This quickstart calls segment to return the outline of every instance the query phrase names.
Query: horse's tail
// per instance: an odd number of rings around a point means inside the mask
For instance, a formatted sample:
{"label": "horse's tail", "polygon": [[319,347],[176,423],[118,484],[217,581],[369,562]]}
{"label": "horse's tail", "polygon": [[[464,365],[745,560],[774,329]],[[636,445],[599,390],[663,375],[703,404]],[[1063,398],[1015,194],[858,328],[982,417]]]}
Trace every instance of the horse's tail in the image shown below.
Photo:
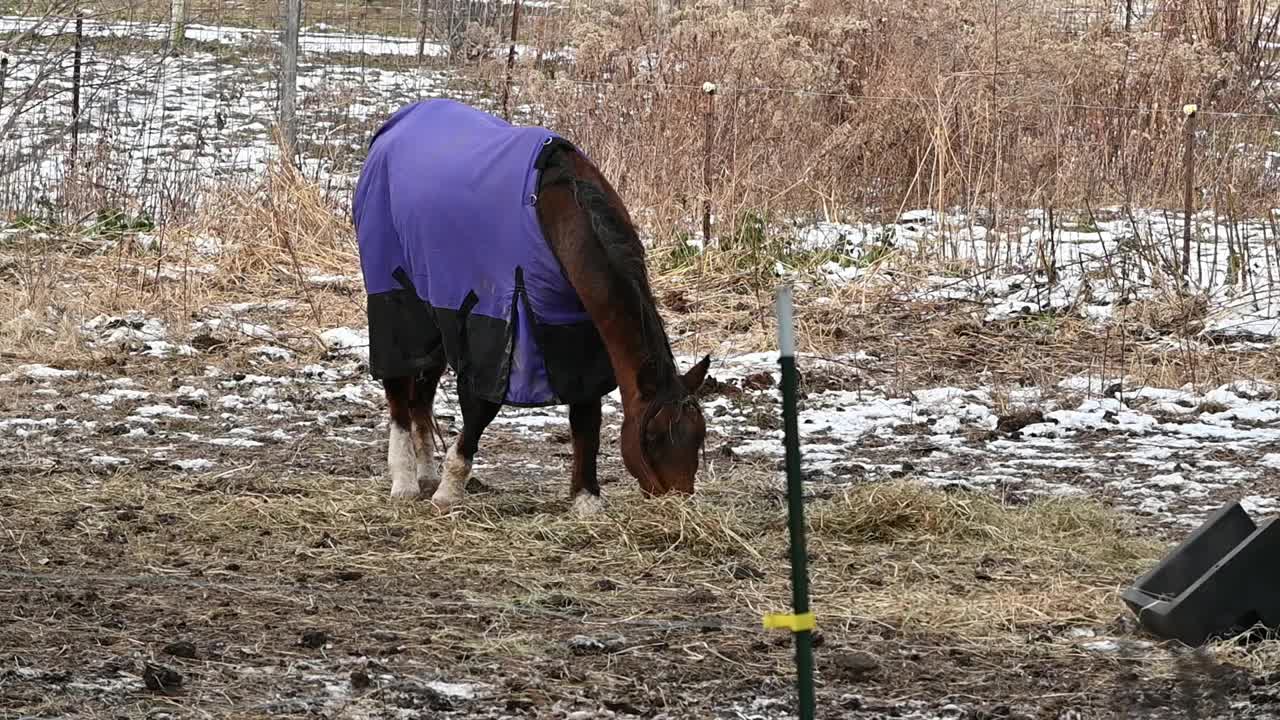
{"label": "horse's tail", "polygon": [[442,453],[447,452],[449,446],[444,436],[440,423],[433,412],[431,412],[431,428],[433,432],[430,436],[432,441],[433,451],[438,451]]}

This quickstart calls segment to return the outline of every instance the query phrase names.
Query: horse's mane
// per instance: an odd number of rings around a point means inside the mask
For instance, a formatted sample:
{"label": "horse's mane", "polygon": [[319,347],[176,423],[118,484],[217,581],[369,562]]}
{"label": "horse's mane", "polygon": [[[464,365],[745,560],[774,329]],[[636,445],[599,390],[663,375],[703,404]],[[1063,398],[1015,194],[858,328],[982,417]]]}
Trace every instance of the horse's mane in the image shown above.
{"label": "horse's mane", "polygon": [[[621,300],[627,313],[639,319],[641,339],[646,354],[641,363],[640,372],[649,373],[656,383],[655,392],[640,420],[642,434],[656,415],[665,408],[679,410],[697,401],[686,392],[680,378],[667,334],[648,280],[644,248],[633,225],[612,205],[602,188],[593,182],[577,178],[573,180],[574,194],[589,220],[593,235],[603,251],[617,292],[613,295]],[[672,445],[683,445],[688,440],[683,436],[684,424],[672,422],[667,426]]]}
{"label": "horse's mane", "polygon": [[612,294],[623,303],[625,313],[639,320],[642,345],[647,353],[643,363],[653,370],[660,384],[673,377],[677,370],[663,322],[657,310],[657,305],[647,278],[645,252],[634,227],[612,205],[602,188],[592,182],[575,177],[573,184],[575,196],[587,216],[595,239],[604,253],[616,292]]}
{"label": "horse's mane", "polygon": [[[611,296],[623,306],[622,310],[631,317],[638,318],[641,341],[645,354],[638,370],[654,380],[655,392],[641,420],[642,429],[664,408],[675,408],[697,400],[688,394],[680,378],[664,323],[657,309],[657,303],[648,280],[644,247],[634,226],[610,200],[604,185],[573,171],[567,152],[557,152],[552,162],[570,184],[577,203],[587,217],[592,235],[603,254],[612,283]],[[679,432],[684,424],[672,422],[671,433]],[[673,442],[680,442],[681,438],[672,437]]]}

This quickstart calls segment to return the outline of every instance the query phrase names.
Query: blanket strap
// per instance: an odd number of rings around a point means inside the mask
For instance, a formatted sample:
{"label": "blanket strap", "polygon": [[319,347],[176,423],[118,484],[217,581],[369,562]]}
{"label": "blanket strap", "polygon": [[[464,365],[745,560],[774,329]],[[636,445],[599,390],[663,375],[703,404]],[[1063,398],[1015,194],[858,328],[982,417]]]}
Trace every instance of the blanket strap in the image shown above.
{"label": "blanket strap", "polygon": [[400,283],[403,288],[412,292],[416,295],[416,289],[409,276],[403,267],[397,266],[395,270],[392,272],[392,276],[396,281]]}

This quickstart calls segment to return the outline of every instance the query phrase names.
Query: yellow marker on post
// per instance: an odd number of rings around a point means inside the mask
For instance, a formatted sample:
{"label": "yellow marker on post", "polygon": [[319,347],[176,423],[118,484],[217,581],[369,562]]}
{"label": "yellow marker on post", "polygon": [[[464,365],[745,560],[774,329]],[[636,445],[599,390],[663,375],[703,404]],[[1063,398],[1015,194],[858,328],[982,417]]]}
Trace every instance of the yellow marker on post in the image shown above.
{"label": "yellow marker on post", "polygon": [[810,631],[816,628],[816,618],[812,612],[797,614],[769,614],[764,617],[764,628],[777,630],[782,629],[789,630],[793,632]]}

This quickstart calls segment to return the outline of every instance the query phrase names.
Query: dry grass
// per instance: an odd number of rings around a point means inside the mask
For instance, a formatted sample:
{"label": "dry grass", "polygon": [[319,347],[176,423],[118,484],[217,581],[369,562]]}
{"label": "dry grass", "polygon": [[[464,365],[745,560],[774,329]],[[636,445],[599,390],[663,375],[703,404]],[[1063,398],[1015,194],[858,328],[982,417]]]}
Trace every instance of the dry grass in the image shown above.
{"label": "dry grass", "polygon": [[[740,246],[753,221],[884,219],[907,207],[965,211],[973,222],[989,228],[994,258],[1029,208],[1181,207],[1184,128],[1178,109],[1190,100],[1216,115],[1203,115],[1194,152],[1197,209],[1212,208],[1224,224],[1269,212],[1277,185],[1264,168],[1278,125],[1266,115],[1277,58],[1258,49],[1275,38],[1275,8],[1253,1],[1214,6],[1202,3],[1157,3],[1158,13],[1125,32],[1094,22],[1078,33],[1072,15],[1049,3],[1002,5],[999,14],[981,0],[952,3],[808,2],[703,3],[661,15],[653,2],[586,0],[549,19],[530,14],[522,24],[522,41],[533,49],[516,68],[514,104],[530,103],[534,117],[575,139],[615,182],[648,233],[668,247],[699,233],[703,203],[709,201],[715,216],[713,235],[727,261],[713,271],[766,273],[772,263],[765,248]],[[315,194],[278,173],[263,203],[248,193],[203,186],[170,193],[182,198],[208,192],[206,218],[185,217],[185,225],[211,224],[228,232],[221,210],[251,223],[248,231],[302,249],[304,232],[327,238],[344,223],[327,223]],[[325,2],[309,8],[309,19],[379,31],[406,6],[392,2]],[[196,2],[194,16],[223,13],[226,22],[271,25],[276,5],[235,2]],[[485,61],[447,59],[452,68],[497,96],[505,74],[505,55]],[[284,273],[296,261],[264,267],[276,248],[243,246],[247,271]],[[164,14],[164,3],[124,0],[94,6],[105,14]],[[950,262],[944,241],[919,252],[937,267]],[[553,54],[569,43],[577,51],[574,65],[561,64]],[[315,243],[346,263],[347,245]],[[713,101],[700,90],[706,80],[723,86]],[[101,205],[91,185],[76,202]],[[351,88],[334,87],[333,98],[358,97]],[[306,152],[323,156],[338,149],[316,146]],[[104,197],[129,197],[127,188]]]}
{"label": "dry grass", "polygon": [[214,197],[211,206],[215,211],[204,214],[184,231],[193,235],[217,237],[226,249],[218,259],[219,267],[230,277],[249,285],[302,279],[303,267],[311,274],[346,274],[358,267],[358,254],[350,218],[315,184],[307,181],[295,167],[276,159],[259,183],[247,188],[231,188]]}
{"label": "dry grass", "polygon": [[[704,199],[715,209],[717,238],[732,238],[748,213],[814,214],[836,218],[889,216],[903,207],[963,208],[997,230],[1015,222],[1008,209],[1117,206],[1178,208],[1182,201],[1183,104],[1196,101],[1205,112],[1194,155],[1198,203],[1241,219],[1269,209],[1276,178],[1265,174],[1265,154],[1274,148],[1276,123],[1267,115],[1280,58],[1264,48],[1277,39],[1276,7],[1261,0],[1234,3],[1162,2],[1128,31],[1097,21],[1075,28],[1080,3],[1012,3],[995,8],[984,0],[949,3],[809,0],[805,2],[699,3],[662,15],[661,4],[634,0],[584,0],[546,18],[526,10],[520,41],[531,48],[516,70],[515,102],[533,104],[536,115],[586,147],[664,241],[696,232]],[[370,32],[416,33],[412,8],[402,2],[328,0],[308,5],[308,21]],[[496,97],[505,73],[505,15],[482,3],[463,34],[486,34],[492,51],[482,63],[462,56],[446,62],[487,80]],[[203,21],[271,27],[278,23],[276,3],[191,2],[192,17]],[[160,19],[168,15],[166,1],[110,0],[86,6],[108,16]],[[8,9],[37,12],[50,3],[17,1]],[[554,56],[567,45],[575,47],[576,63],[565,65]],[[713,103],[700,90],[707,80],[723,86]]]}
{"label": "dry grass", "polygon": [[187,337],[190,323],[209,308],[229,303],[295,299],[302,305],[280,314],[285,326],[278,328],[277,343],[298,350],[323,350],[316,334],[329,327],[364,323],[364,297],[352,285],[313,283],[306,278],[327,275],[353,276],[359,285],[359,266],[351,224],[319,189],[288,164],[276,163],[255,186],[227,185],[211,197],[205,211],[186,224],[166,225],[144,235],[89,229],[43,228],[9,237],[0,269],[15,281],[0,287],[0,300],[15,312],[0,324],[0,340],[11,353],[28,358],[58,357],[65,363],[77,357],[86,362],[101,354],[88,348],[78,326],[99,314],[114,315],[137,312],[163,320],[175,338]]}
{"label": "dry grass", "polygon": [[1045,623],[1105,624],[1115,618],[1115,583],[1152,560],[1159,546],[1138,539],[1123,519],[1091,501],[1049,500],[1014,509],[986,497],[947,494],[907,483],[860,487],[814,507],[814,549],[824,557],[837,558],[848,568],[867,567],[883,586],[873,591],[856,591],[870,584],[868,574],[833,590],[827,601],[839,598],[850,613],[888,619],[895,624],[911,623],[968,637],[1018,632]]}
{"label": "dry grass", "polygon": [[[938,385],[1037,386],[1048,389],[1066,377],[1083,373],[1126,378],[1153,387],[1213,386],[1245,377],[1277,381],[1276,350],[1229,349],[1205,344],[1196,337],[1205,308],[1202,301],[1173,293],[1120,308],[1113,323],[1100,324],[1072,315],[1043,315],[997,323],[983,323],[963,302],[910,300],[912,262],[900,280],[884,282],[875,277],[838,287],[816,284],[796,289],[797,336],[801,351],[833,359],[861,351],[879,359],[873,370],[854,361],[851,369],[868,383],[903,392]],[[678,347],[691,354],[775,351],[776,329],[773,319],[773,286],[746,272],[721,271],[693,266],[657,275],[654,285]]]}

